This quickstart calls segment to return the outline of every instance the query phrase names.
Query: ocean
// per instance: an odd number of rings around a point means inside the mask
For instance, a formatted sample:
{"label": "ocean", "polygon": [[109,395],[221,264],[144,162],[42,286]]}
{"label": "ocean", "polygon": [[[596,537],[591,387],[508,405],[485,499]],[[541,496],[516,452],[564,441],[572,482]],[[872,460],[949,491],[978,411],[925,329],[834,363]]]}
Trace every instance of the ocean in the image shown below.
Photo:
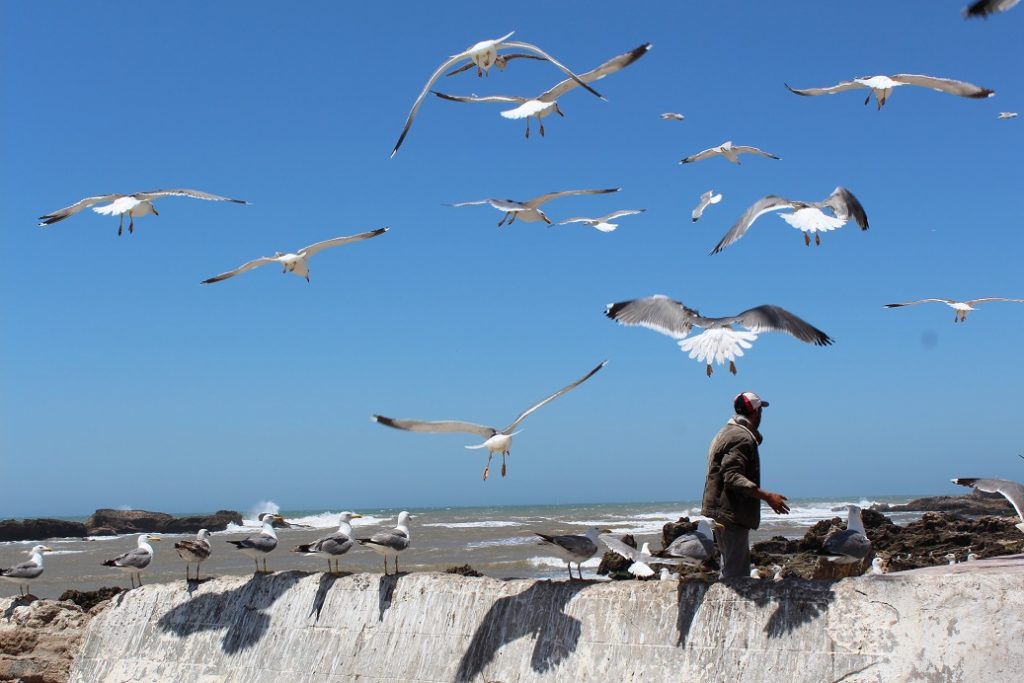
{"label": "ocean", "polygon": [[[651,541],[652,548],[659,549],[662,525],[682,517],[699,515],[699,501],[649,503],[508,506],[496,507],[409,509],[414,517],[410,523],[411,545],[399,559],[400,571],[442,571],[449,567],[468,564],[485,575],[501,578],[567,578],[566,564],[540,546],[534,532],[554,534],[583,533],[592,525],[608,529],[617,535],[633,534],[638,542]],[[201,577],[252,573],[253,561],[225,541],[242,538],[258,529],[259,512],[279,512],[294,528],[278,529],[279,546],[267,558],[270,571],[326,571],[326,559],[291,553],[291,549],[336,529],[340,510],[280,510],[271,500],[257,504],[244,515],[243,525],[212,534],[213,556],[201,566]],[[101,564],[136,546],[136,535],[48,539],[45,543],[55,551],[44,556],[44,574],[30,585],[33,594],[41,598],[57,598],[65,589],[91,590],[104,586],[129,586],[128,575]],[[853,502],[865,508],[876,502],[905,503],[911,496],[856,499],[793,499],[790,514],[782,517],[763,507],[761,528],[752,534],[752,543],[779,535],[791,538],[802,537],[809,526],[822,519],[845,516],[845,506]],[[195,536],[171,534],[154,543],[155,557],[143,575],[144,583],[185,581],[185,566],[172,547],[175,541]],[[363,509],[352,525],[356,536],[365,536],[394,526],[399,509]],[[382,557],[359,546],[340,558],[342,572],[382,572]],[[0,568],[26,560],[26,552],[36,541],[0,543]],[[583,563],[584,578],[595,578],[601,555]],[[896,524],[905,524],[920,517],[921,513],[889,514]],[[17,595],[17,585],[1,582],[0,595]]]}

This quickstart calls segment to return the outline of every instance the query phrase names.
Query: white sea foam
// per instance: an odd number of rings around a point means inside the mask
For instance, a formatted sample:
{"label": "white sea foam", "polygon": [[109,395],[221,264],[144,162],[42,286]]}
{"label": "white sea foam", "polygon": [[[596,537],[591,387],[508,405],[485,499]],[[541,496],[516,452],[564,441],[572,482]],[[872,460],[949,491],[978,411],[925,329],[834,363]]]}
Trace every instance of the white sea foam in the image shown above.
{"label": "white sea foam", "polygon": [[253,505],[244,517],[244,520],[258,520],[262,513],[279,513],[280,508],[276,503],[270,500],[260,500]]}
{"label": "white sea foam", "polygon": [[523,524],[518,522],[493,520],[486,520],[488,521],[472,522],[436,523],[423,524],[420,526],[429,527],[440,527],[457,529],[458,528],[494,528],[523,526]]}
{"label": "white sea foam", "polygon": [[[538,557],[530,557],[527,561],[530,565],[541,568],[565,568],[566,564],[564,560],[558,558],[547,556],[542,556]],[[589,568],[597,568],[600,564],[600,557],[594,557],[583,562],[581,566]]]}
{"label": "white sea foam", "polygon": [[466,547],[470,549],[490,547],[511,546],[533,544],[537,543],[539,539],[534,536],[517,536],[469,543]]}

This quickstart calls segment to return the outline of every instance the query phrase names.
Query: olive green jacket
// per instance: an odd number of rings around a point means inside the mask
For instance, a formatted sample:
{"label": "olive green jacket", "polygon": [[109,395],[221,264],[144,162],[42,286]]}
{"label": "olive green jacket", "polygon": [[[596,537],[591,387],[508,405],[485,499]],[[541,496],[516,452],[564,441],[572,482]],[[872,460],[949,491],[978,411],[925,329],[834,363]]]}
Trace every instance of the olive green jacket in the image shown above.
{"label": "olive green jacket", "polygon": [[709,449],[707,477],[703,497],[702,514],[723,524],[738,526],[749,529],[758,529],[760,520],[760,501],[755,495],[760,486],[760,467],[758,447],[762,440],[762,436],[745,417],[737,415],[730,419],[713,440]]}

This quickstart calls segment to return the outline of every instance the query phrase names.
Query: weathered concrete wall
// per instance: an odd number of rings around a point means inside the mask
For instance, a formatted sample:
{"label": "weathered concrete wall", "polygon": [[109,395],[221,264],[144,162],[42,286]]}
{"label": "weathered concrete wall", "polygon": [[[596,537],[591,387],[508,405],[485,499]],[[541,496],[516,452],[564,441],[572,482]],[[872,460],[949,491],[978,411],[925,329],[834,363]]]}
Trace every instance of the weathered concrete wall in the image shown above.
{"label": "weathered concrete wall", "polygon": [[207,581],[189,594],[182,583],[147,586],[120,596],[88,625],[86,640],[71,672],[73,681],[247,681],[299,683],[309,681],[744,681],[1012,681],[1024,670],[1024,555],[1012,560],[997,560],[890,575],[823,582],[742,580],[729,585],[667,582],[575,583],[461,577],[437,574],[331,576],[293,572],[249,578],[233,577]]}

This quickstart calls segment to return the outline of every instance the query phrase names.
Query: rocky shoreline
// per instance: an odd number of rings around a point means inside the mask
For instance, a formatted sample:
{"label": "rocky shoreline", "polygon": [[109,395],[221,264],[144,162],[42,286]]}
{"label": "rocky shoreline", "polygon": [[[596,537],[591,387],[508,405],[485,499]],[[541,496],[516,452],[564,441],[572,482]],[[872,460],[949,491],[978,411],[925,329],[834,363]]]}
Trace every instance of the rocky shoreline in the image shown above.
{"label": "rocky shoreline", "polygon": [[137,533],[195,533],[204,528],[212,532],[225,530],[229,524],[242,525],[242,518],[240,512],[229,510],[220,510],[212,514],[182,517],[175,517],[167,513],[133,510],[98,509],[85,522],[51,519],[0,520],[0,542],[43,540],[53,538],[83,538],[89,536],[107,536]]}

